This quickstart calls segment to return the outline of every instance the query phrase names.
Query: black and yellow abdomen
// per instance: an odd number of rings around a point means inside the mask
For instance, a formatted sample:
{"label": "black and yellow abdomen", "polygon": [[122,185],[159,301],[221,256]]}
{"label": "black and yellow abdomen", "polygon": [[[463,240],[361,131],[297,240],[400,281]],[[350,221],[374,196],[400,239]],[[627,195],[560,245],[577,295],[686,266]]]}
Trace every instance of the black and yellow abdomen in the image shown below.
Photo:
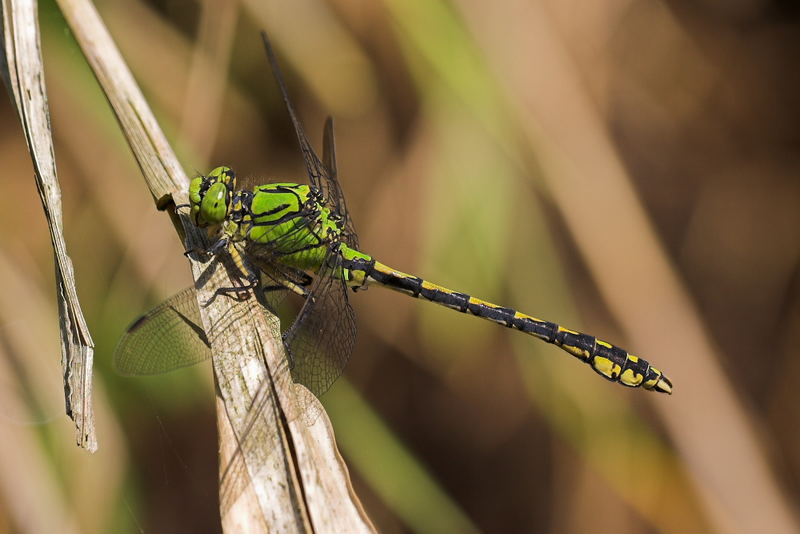
{"label": "black and yellow abdomen", "polygon": [[511,308],[503,307],[426,281],[418,277],[395,270],[363,254],[343,247],[343,265],[349,272],[349,283],[355,286],[375,283],[417,298],[421,298],[461,312],[471,314],[526,333],[559,347],[588,364],[599,374],[609,380],[630,387],[642,387],[646,389],[671,394],[673,384],[661,371],[653,367],[645,360],[629,353],[623,349],[589,335],[567,329],[555,323],[539,319],[519,312]]}

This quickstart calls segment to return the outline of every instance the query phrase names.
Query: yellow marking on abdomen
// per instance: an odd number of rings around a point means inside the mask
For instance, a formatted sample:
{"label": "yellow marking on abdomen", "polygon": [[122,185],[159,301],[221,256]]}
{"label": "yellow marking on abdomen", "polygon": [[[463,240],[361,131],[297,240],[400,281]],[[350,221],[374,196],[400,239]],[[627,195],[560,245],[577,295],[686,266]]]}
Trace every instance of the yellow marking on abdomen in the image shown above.
{"label": "yellow marking on abdomen", "polygon": [[651,370],[655,373],[654,377],[644,383],[644,388],[651,389],[660,381],[663,374],[661,371],[651,366]]}
{"label": "yellow marking on abdomen", "polygon": [[562,345],[559,347],[582,360],[588,360],[590,356],[590,351],[577,347],[569,345]]}
{"label": "yellow marking on abdomen", "polygon": [[593,368],[605,376],[612,379],[616,379],[619,375],[621,371],[621,367],[610,359],[598,356],[593,359],[592,364]]}
{"label": "yellow marking on abdomen", "polygon": [[499,306],[498,305],[479,299],[474,297],[470,297],[468,302],[471,304],[478,305],[482,305],[495,308]]}
{"label": "yellow marking on abdomen", "polygon": [[636,373],[631,369],[627,369],[620,375],[619,382],[627,386],[634,387],[638,386],[643,382],[644,376],[638,373]]}
{"label": "yellow marking on abdomen", "polygon": [[422,289],[439,291],[441,292],[450,294],[455,293],[454,291],[439,285],[430,282],[426,280],[422,279],[421,287]]}
{"label": "yellow marking on abdomen", "polygon": [[546,322],[542,320],[526,314],[517,311],[514,317],[517,319],[528,319],[537,322],[541,323]]}

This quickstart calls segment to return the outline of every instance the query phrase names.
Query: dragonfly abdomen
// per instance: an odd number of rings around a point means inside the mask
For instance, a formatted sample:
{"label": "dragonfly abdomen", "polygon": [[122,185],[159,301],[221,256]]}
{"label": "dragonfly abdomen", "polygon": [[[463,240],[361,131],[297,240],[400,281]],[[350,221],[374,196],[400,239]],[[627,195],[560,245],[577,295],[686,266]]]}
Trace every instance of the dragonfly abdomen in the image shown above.
{"label": "dragonfly abdomen", "polygon": [[666,393],[671,393],[672,385],[668,378],[659,370],[651,366],[648,361],[634,355],[619,347],[598,339],[593,336],[570,330],[557,325],[557,330],[552,343],[560,347],[567,352],[589,364],[597,373],[610,380],[629,387],[640,387]]}
{"label": "dragonfly abdomen", "polygon": [[672,385],[662,372],[652,366],[645,360],[629,353],[623,349],[586,334],[567,329],[555,323],[543,320],[521,313],[514,309],[500,306],[429,282],[418,277],[395,270],[368,257],[351,257],[352,259],[345,258],[343,266],[355,275],[350,278],[367,283],[373,282],[417,298],[421,298],[461,312],[471,314],[507,327],[516,329],[555,345],[588,364],[599,374],[609,380],[630,387],[639,387],[671,394]]}

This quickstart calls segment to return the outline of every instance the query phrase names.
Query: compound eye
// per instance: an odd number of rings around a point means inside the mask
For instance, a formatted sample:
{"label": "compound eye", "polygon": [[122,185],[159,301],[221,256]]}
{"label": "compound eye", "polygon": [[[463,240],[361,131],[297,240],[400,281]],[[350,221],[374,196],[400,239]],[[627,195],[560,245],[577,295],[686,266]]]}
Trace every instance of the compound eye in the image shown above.
{"label": "compound eye", "polygon": [[215,183],[209,187],[208,191],[204,194],[200,205],[198,225],[201,226],[217,224],[221,223],[227,215],[229,198],[227,186],[223,183]]}
{"label": "compound eye", "polygon": [[200,226],[200,222],[198,218],[203,195],[201,193],[204,178],[202,176],[198,176],[193,178],[190,184],[189,190],[190,212],[190,216],[192,221],[195,225]]}
{"label": "compound eye", "polygon": [[191,180],[189,188],[189,199],[192,204],[199,204],[201,201],[201,190],[204,177],[198,176]]}

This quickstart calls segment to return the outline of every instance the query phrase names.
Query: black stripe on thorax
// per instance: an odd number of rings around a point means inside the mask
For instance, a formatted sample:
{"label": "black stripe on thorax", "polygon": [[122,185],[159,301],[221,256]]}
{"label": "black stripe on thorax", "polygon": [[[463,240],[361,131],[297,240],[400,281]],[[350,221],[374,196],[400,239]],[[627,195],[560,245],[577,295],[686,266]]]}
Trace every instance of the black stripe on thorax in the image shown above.
{"label": "black stripe on thorax", "polygon": [[288,256],[293,255],[310,250],[316,249],[321,247],[325,245],[325,243],[319,241],[316,243],[312,243],[295,249],[284,251],[275,251],[276,256]]}
{"label": "black stripe on thorax", "polygon": [[256,213],[252,211],[252,203],[253,197],[257,194],[265,195],[268,194],[279,194],[288,193],[294,196],[296,200],[296,203],[300,208],[289,213],[296,213],[302,211],[303,204],[304,204],[299,194],[292,188],[284,186],[260,186],[251,191],[246,191],[250,198],[248,200],[247,207],[251,214],[255,217],[267,216],[275,214],[290,206],[290,204],[283,204],[266,212]]}
{"label": "black stripe on thorax", "polygon": [[256,193],[272,194],[281,193],[291,193],[297,198],[298,204],[302,204],[302,202],[299,194],[294,187],[290,187],[283,185],[270,184],[272,185],[265,185],[256,187],[253,191]]}
{"label": "black stripe on thorax", "polygon": [[[254,219],[253,226],[276,226],[295,219],[301,217],[308,220],[316,220],[319,216],[319,210],[300,208],[302,209],[289,211],[278,218],[273,220],[262,220],[259,218],[271,215],[278,212],[280,210],[271,210],[267,212],[257,214],[251,212]],[[279,208],[284,209],[289,205],[283,205]]]}
{"label": "black stripe on thorax", "polygon": [[257,213],[251,210],[251,214],[255,217],[262,217],[274,215],[284,210],[290,206],[288,203],[283,203],[267,211],[263,212]]}

